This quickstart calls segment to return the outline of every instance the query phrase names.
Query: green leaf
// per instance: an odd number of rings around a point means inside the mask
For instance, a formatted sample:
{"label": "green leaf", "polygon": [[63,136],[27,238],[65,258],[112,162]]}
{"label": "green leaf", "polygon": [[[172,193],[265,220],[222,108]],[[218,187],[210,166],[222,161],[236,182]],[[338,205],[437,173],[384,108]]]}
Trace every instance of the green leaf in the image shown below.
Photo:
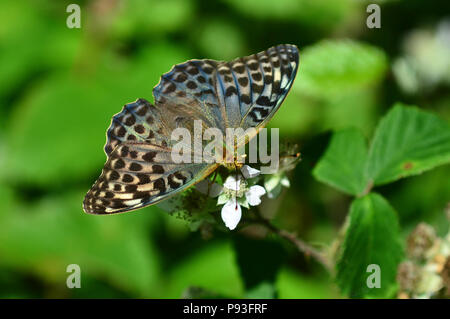
{"label": "green leaf", "polygon": [[64,20],[50,18],[49,11],[60,12],[65,12],[66,5],[62,3],[42,6],[36,3],[26,4],[22,2],[8,1],[1,1],[0,6],[0,21],[2,21],[0,59],[0,84],[0,98],[8,98],[11,94],[15,96],[29,89],[27,83],[32,78],[40,78],[39,74],[42,74],[52,68],[66,69],[73,63],[82,34],[79,30],[60,27]]}
{"label": "green leaf", "polygon": [[277,293],[275,286],[273,282],[262,282],[250,290],[246,292],[245,298],[248,299],[272,299],[276,297]]}
{"label": "green leaf", "polygon": [[[46,78],[14,106],[6,134],[6,149],[9,155],[0,163],[7,178],[17,183],[26,183],[44,186],[63,184],[67,181],[73,182],[82,179],[91,178],[99,173],[106,159],[103,149],[106,131],[110,124],[112,116],[121,111],[124,104],[134,101],[138,98],[145,98],[151,101],[151,89],[159,80],[161,74],[168,71],[174,63],[183,61],[185,57],[181,48],[168,45],[159,44],[145,50],[135,63],[123,69],[118,67],[110,68],[104,65],[98,65],[99,72],[88,76],[83,73],[75,75],[69,74],[58,74]],[[117,61],[105,55],[105,64],[117,65]]]}
{"label": "green leaf", "polygon": [[180,0],[155,1],[137,0],[131,0],[123,3],[118,11],[118,15],[116,19],[112,19],[111,34],[118,37],[129,38],[135,36],[135,34],[143,35],[148,34],[156,34],[161,35],[172,31],[183,30],[193,18],[194,10],[194,6],[192,1]]}
{"label": "green leaf", "polygon": [[445,165],[434,169],[427,173],[408,180],[407,182],[402,183],[402,187],[395,190],[395,193],[391,194],[389,199],[394,207],[402,207],[399,211],[400,224],[409,226],[424,222],[428,223],[434,226],[438,234],[445,234],[448,230],[450,225],[450,221],[443,212],[449,201],[450,197],[450,165]]}
{"label": "green leaf", "polygon": [[284,21],[300,21],[302,25],[308,26],[314,29],[330,29],[343,22],[360,6],[357,2],[346,0],[333,1],[327,0],[279,0],[275,1],[269,0],[248,0],[244,1],[234,0],[226,0],[227,3],[244,14],[265,21],[269,21],[272,19],[278,19]]}
{"label": "green leaf", "polygon": [[276,297],[276,290],[274,285],[278,272],[284,262],[285,252],[279,242],[271,240],[265,240],[253,239],[240,236],[234,238],[233,242],[236,254],[236,259],[242,279],[244,283],[247,292],[247,296],[252,296],[252,298],[272,298]]}
{"label": "green leaf", "polygon": [[335,289],[332,288],[333,284],[332,279],[321,275],[319,276],[321,277],[313,276],[309,273],[304,273],[298,270],[294,271],[293,269],[284,266],[280,271],[278,276],[276,285],[279,291],[279,299],[325,299],[336,298],[340,297],[336,293]]}
{"label": "green leaf", "polygon": [[[222,60],[231,60],[238,56],[243,56],[248,54],[248,50],[245,50],[245,44],[246,42],[241,31],[238,26],[231,22],[225,20],[215,19],[206,21],[203,23],[199,23],[196,27],[198,28],[194,34],[193,40],[196,41],[204,54],[210,58]],[[227,39],[227,41],[218,41],[218,39]]]}
{"label": "green leaf", "polygon": [[69,264],[78,264],[84,274],[107,281],[120,290],[137,297],[151,297],[160,276],[159,257],[157,250],[147,233],[156,214],[148,213],[155,208],[149,208],[140,213],[118,215],[106,217],[85,214],[81,208],[82,199],[85,191],[45,197],[35,203],[17,203],[9,208],[5,214],[0,216],[2,228],[0,232],[0,246],[1,264],[19,270],[32,273],[57,287],[64,286],[67,277],[66,268]]}
{"label": "green leaf", "polygon": [[358,90],[372,86],[378,83],[382,78],[387,68],[387,60],[384,52],[377,48],[369,45],[349,40],[330,41],[328,40],[316,44],[301,51],[299,77],[294,83],[294,90],[327,99],[331,99],[338,95],[344,94],[350,91]]}
{"label": "green leaf", "polygon": [[194,286],[190,286],[183,292],[181,298],[184,299],[217,299],[230,298],[230,297],[223,295],[217,293],[211,290],[200,287]]}
{"label": "green leaf", "polygon": [[234,298],[241,297],[243,293],[242,281],[239,276],[239,273],[234,260],[234,251],[229,243],[223,241],[217,242],[207,244],[203,249],[197,250],[175,265],[164,273],[165,277],[160,288],[159,293],[155,298],[179,298],[188,287],[196,286],[216,293],[223,296],[229,296]]}
{"label": "green leaf", "polygon": [[[403,254],[399,230],[397,214],[387,201],[380,194],[372,193],[353,201],[350,209],[349,224],[336,266],[337,270],[337,282],[343,292],[353,298],[368,297],[388,297],[394,287],[398,263],[401,259]],[[367,284],[368,279],[374,272],[368,272],[368,265],[377,264],[380,268],[380,288],[369,288]]]}
{"label": "green leaf", "polygon": [[365,138],[359,130],[355,129],[349,129],[337,132],[333,136],[329,145],[325,153],[313,171],[315,178],[320,181],[335,187],[348,194],[357,195],[363,193],[367,184],[364,175],[364,171],[367,155],[367,147]]}
{"label": "green leaf", "polygon": [[381,120],[376,130],[374,138],[370,148],[366,169],[366,173],[369,179],[376,185],[383,184],[394,181],[407,176],[419,174],[434,167],[450,162],[450,126],[443,120],[432,114],[423,111],[413,107],[408,107],[401,104],[396,104],[392,110]]}

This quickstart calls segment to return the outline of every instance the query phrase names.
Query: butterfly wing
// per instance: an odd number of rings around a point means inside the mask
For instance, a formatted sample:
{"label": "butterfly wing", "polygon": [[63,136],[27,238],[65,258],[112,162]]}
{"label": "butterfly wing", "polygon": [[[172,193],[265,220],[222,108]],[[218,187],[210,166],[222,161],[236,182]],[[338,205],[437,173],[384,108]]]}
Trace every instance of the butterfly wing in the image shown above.
{"label": "butterfly wing", "polygon": [[236,59],[230,62],[210,60],[193,60],[174,66],[172,70],[162,76],[160,82],[153,90],[156,103],[162,103],[179,98],[184,98],[186,102],[182,107],[203,115],[206,119],[207,126],[220,128],[225,135],[227,128],[241,128],[245,130],[250,127],[261,128],[271,119],[289,92],[297,72],[299,61],[299,53],[296,45],[278,45],[253,55]]}
{"label": "butterfly wing", "polygon": [[164,110],[182,113],[182,114],[194,116],[195,119],[201,119],[207,127],[213,127],[221,129],[224,133],[227,126],[227,116],[225,106],[219,99],[217,92],[217,80],[216,75],[218,66],[221,62],[213,60],[191,60],[174,66],[169,72],[162,75],[159,83],[153,90],[155,104],[164,106]]}
{"label": "butterfly wing", "polygon": [[264,126],[272,117],[286,96],[294,80],[298,66],[298,49],[292,45],[279,45],[254,55],[227,62],[208,60],[192,60],[176,65],[167,73],[161,76],[159,84],[153,90],[155,106],[142,99],[126,105],[120,113],[114,116],[107,134],[105,149],[108,158],[101,175],[86,196],[83,204],[84,210],[88,213],[100,214],[125,212],[155,203],[179,192],[201,180],[217,168],[218,164],[198,163],[187,164],[181,163],[174,163],[170,155],[173,145],[170,137],[174,128],[183,127],[193,133],[194,120],[202,120],[203,128],[213,127],[218,128],[226,135],[226,128],[259,128]]}
{"label": "butterfly wing", "polygon": [[119,145],[111,152],[99,178],[86,196],[83,205],[85,212],[93,214],[107,214],[125,212],[156,203],[189,187],[210,174],[218,166],[209,164],[181,164],[173,163],[170,149],[147,143],[131,143],[127,142]]}
{"label": "butterfly wing", "polygon": [[[241,116],[240,127],[246,129],[250,127],[263,128],[273,116],[283,102],[291,87],[297,73],[299,62],[299,53],[296,45],[279,45],[250,56],[230,62],[234,66],[244,64],[247,72],[247,75],[237,79],[236,90],[240,94]],[[244,94],[250,97],[249,99],[244,99]]]}
{"label": "butterfly wing", "polygon": [[183,190],[199,181],[208,175],[216,168],[218,164],[198,163],[174,163],[171,154],[173,141],[169,140],[175,125],[175,115],[168,116],[144,99],[140,99],[135,102],[125,105],[122,111],[113,117],[111,125],[107,132],[107,142],[104,148],[108,158],[101,175],[86,195],[83,204],[85,212],[95,214],[107,214],[125,212],[156,203]]}

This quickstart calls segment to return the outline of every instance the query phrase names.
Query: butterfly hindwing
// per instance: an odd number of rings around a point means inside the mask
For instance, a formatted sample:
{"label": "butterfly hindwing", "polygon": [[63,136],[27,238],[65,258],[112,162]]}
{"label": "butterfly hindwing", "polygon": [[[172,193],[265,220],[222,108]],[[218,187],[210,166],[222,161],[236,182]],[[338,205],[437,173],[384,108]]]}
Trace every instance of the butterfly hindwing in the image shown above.
{"label": "butterfly hindwing", "polygon": [[86,196],[83,205],[85,211],[94,214],[103,214],[118,213],[133,210],[159,201],[188,187],[203,178],[215,167],[205,163],[180,164],[172,162],[171,149],[146,143],[126,142],[119,145],[111,152],[99,178]]}
{"label": "butterfly hindwing", "polygon": [[[84,210],[88,213],[99,214],[106,214],[123,212],[135,209],[155,203],[186,188],[206,176],[203,176],[218,165],[203,163],[174,163],[171,155],[173,143],[171,139],[171,132],[177,125],[176,117],[173,113],[168,115],[166,110],[154,106],[144,99],[140,99],[124,106],[121,112],[115,115],[107,132],[107,141],[105,147],[107,159],[101,175],[86,195],[83,205]],[[192,159],[197,156],[193,152]]]}

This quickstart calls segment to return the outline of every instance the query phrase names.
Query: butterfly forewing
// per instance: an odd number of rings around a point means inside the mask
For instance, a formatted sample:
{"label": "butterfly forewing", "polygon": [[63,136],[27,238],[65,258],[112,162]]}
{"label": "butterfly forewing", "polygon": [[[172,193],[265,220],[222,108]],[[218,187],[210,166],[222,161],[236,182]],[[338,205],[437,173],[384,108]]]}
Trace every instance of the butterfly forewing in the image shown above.
{"label": "butterfly forewing", "polygon": [[277,110],[289,91],[297,73],[299,58],[298,48],[293,45],[279,45],[253,55],[236,59],[230,62],[207,60],[193,60],[174,66],[172,70],[162,76],[160,82],[153,90],[156,103],[167,103],[167,101],[175,101],[176,107],[183,108],[182,113],[188,112],[200,114],[207,119],[208,126],[220,128],[225,134],[225,129],[241,127],[244,129],[264,126]]}
{"label": "butterfly forewing", "polygon": [[251,127],[260,127],[265,125],[272,117],[286,96],[290,89],[297,72],[298,64],[298,49],[292,45],[279,45],[257,54],[233,61],[231,64],[235,66],[233,69],[235,74],[243,61],[248,75],[237,76],[237,86],[236,90],[240,95],[240,103],[241,119],[238,126],[244,129]]}
{"label": "butterfly forewing", "polygon": [[145,142],[156,145],[167,146],[170,141],[170,135],[166,136],[169,130],[165,125],[160,111],[144,99],[139,99],[135,102],[131,103],[125,105],[120,113],[116,114],[112,119],[112,122],[107,132],[107,142],[105,146],[105,151],[108,156],[120,143]]}

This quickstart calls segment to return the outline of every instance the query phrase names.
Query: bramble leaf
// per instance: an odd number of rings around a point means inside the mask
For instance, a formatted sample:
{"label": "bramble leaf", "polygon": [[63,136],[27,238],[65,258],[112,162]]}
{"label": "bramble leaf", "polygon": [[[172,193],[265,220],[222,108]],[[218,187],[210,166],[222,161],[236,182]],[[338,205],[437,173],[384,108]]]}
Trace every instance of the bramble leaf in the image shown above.
{"label": "bramble leaf", "polygon": [[[351,206],[349,216],[349,222],[344,241],[341,247],[340,254],[336,264],[337,272],[336,280],[342,291],[353,298],[368,297],[388,297],[394,287],[398,263],[402,259],[403,252],[399,230],[397,213],[381,195],[374,193],[370,193],[366,196],[354,200]],[[378,265],[380,272],[380,288],[370,288],[368,284],[374,271],[370,271],[369,265]]]}
{"label": "bramble leaf", "polygon": [[359,130],[355,129],[349,129],[337,132],[333,136],[326,152],[314,169],[313,174],[317,180],[335,187],[346,193],[353,195],[357,195],[363,193],[367,185],[364,175],[364,171],[367,155],[367,147],[365,138]]}
{"label": "bramble leaf", "polygon": [[367,178],[373,181],[375,185],[385,184],[399,179],[405,177],[418,174],[435,167],[450,162],[450,127],[446,122],[435,115],[418,109],[413,107],[408,107],[398,103],[388,113],[380,122],[377,128],[371,145],[369,150],[368,161],[366,167],[366,174]]}

